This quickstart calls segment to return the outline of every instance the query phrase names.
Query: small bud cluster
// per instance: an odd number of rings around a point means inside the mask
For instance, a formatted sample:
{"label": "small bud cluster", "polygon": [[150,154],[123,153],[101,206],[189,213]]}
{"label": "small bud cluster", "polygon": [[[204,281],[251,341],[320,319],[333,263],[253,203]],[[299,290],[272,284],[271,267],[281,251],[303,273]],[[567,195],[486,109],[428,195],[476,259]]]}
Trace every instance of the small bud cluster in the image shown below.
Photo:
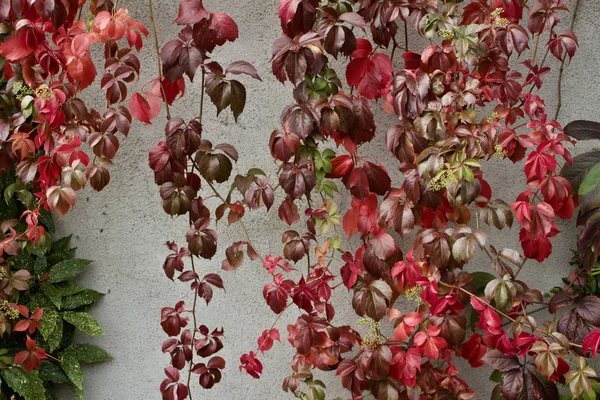
{"label": "small bud cluster", "polygon": [[23,100],[26,96],[30,95],[34,95],[35,93],[32,89],[25,85],[20,82],[15,82],[13,86],[13,92],[15,96],[19,101]]}
{"label": "small bud cluster", "polygon": [[363,350],[368,349],[376,349],[384,343],[384,339],[380,333],[381,324],[379,321],[375,321],[371,318],[361,318],[358,322],[358,326],[368,326],[369,330],[363,338],[361,347]]}
{"label": "small bud cluster", "polygon": [[498,112],[493,112],[490,116],[486,118],[486,122],[491,123],[492,123],[498,120],[499,116]]}
{"label": "small bud cluster", "polygon": [[420,295],[422,288],[418,286],[414,286],[414,287],[407,289],[404,294],[407,299],[411,301],[418,303],[416,304],[421,304],[422,302]]}
{"label": "small bud cluster", "polygon": [[54,97],[54,92],[49,88],[47,84],[41,84],[35,91],[36,98],[37,97],[41,99],[46,100],[47,100],[53,97]]}
{"label": "small bud cluster", "polygon": [[508,153],[507,151],[503,149],[501,145],[497,145],[493,148],[495,149],[494,157],[503,158],[507,157]]}
{"label": "small bud cluster", "polygon": [[2,312],[7,318],[12,319],[14,320],[19,318],[19,313],[17,309],[10,306],[10,305],[7,300],[3,300],[0,304],[0,312]]}
{"label": "small bud cluster", "polygon": [[441,191],[449,185],[457,182],[452,171],[447,169],[441,171],[433,178],[428,182],[427,186],[428,190],[433,191]]}
{"label": "small bud cluster", "polygon": [[438,34],[444,38],[446,40],[450,40],[454,39],[455,36],[454,31],[446,29],[442,29],[438,31]]}
{"label": "small bud cluster", "polygon": [[497,17],[504,12],[504,9],[500,7],[495,9],[494,9],[491,14],[492,17]]}

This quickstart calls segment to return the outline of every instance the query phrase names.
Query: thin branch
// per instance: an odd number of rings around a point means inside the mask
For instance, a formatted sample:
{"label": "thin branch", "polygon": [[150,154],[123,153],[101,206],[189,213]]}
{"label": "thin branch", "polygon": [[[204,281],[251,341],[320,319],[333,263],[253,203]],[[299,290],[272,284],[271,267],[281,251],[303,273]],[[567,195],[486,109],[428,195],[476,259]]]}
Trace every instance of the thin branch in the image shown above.
{"label": "thin branch", "polygon": [[171,117],[169,106],[167,99],[166,92],[164,88],[162,80],[163,80],[161,60],[160,57],[159,44],[156,26],[153,10],[153,4],[152,0],[148,0],[149,12],[150,16],[150,20],[153,32],[154,40],[155,50],[157,61],[158,69],[159,83],[164,100],[167,117],[169,120]]}
{"label": "thin branch", "polygon": [[405,51],[407,52],[409,51],[408,46],[408,29],[406,19],[404,22],[404,29],[405,47]]}
{"label": "thin branch", "polygon": [[[238,221],[244,233],[246,240],[248,244],[258,256],[262,263],[266,263],[263,257],[259,252],[252,242],[248,231],[242,219],[239,219]],[[207,183],[215,194],[225,205],[229,206],[229,204],[222,195],[218,192],[214,186],[211,181],[206,181]]]}
{"label": "thin branch", "polygon": [[200,112],[199,116],[201,120],[202,119],[203,113],[204,104],[205,88],[205,83],[206,73],[203,65],[202,67],[202,73],[201,80],[202,78],[201,85],[201,91],[200,108]]}
{"label": "thin branch", "polygon": [[534,65],[535,65],[536,57],[537,57],[537,53],[539,45],[539,41],[540,41],[541,34],[538,34],[536,39],[534,51],[531,64]]}
{"label": "thin branch", "polygon": [[[192,310],[193,322],[193,330],[192,343],[194,343],[197,330],[197,322],[196,311],[198,295],[198,288],[196,288],[194,292],[194,298]],[[190,387],[192,373],[193,363],[193,356],[189,362],[189,367],[186,387],[188,388],[188,393],[190,400],[192,400],[191,385]],[[191,263],[193,272],[196,273],[194,262],[194,257],[192,254],[191,259]],[[191,223],[191,215],[190,217],[190,225]]]}
{"label": "thin branch", "polygon": [[[564,66],[566,58],[566,53],[563,59],[559,70],[558,85],[557,97],[558,101],[556,112],[554,118],[555,122],[557,120],[561,110],[562,104],[562,82],[564,70]],[[577,0],[574,7],[570,27],[571,32],[574,27],[575,22],[580,1],[581,0]]]}

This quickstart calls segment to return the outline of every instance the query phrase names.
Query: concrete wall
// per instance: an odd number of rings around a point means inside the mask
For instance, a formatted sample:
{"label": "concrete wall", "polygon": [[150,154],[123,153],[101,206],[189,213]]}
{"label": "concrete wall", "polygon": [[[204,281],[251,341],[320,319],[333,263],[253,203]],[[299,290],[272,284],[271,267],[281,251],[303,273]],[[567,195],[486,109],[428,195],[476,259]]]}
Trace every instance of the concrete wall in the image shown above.
{"label": "concrete wall", "polygon": [[[78,256],[96,261],[84,275],[81,282],[108,294],[92,312],[104,327],[105,335],[97,338],[82,338],[105,348],[115,357],[114,361],[84,369],[86,398],[92,400],[131,399],[159,399],[158,388],[169,360],[161,351],[161,344],[166,337],[159,324],[160,308],[173,305],[181,297],[191,303],[192,298],[185,284],[169,282],[160,268],[167,251],[163,245],[168,239],[184,243],[186,224],[183,219],[172,219],[163,212],[158,191],[147,163],[147,153],[163,137],[164,115],[153,126],[136,125],[127,139],[123,140],[112,174],[111,184],[101,193],[83,192],[75,210],[58,223],[60,234],[74,234],[73,244],[78,247]],[[205,0],[206,9],[227,12],[238,22],[241,38],[217,53],[215,58],[224,64],[238,60],[246,60],[256,65],[264,83],[247,79],[248,103],[238,125],[227,110],[217,119],[212,104],[207,103],[204,136],[215,143],[226,141],[236,146],[241,154],[237,171],[244,172],[250,167],[259,166],[272,174],[277,169],[268,153],[267,143],[272,130],[278,128],[280,110],[291,101],[291,86],[283,87],[271,74],[269,61],[272,43],[280,34],[276,0]],[[258,263],[245,263],[237,272],[222,272],[227,292],[217,292],[209,307],[200,306],[200,323],[213,327],[223,326],[226,334],[224,350],[220,353],[228,362],[223,382],[210,391],[204,391],[196,385],[193,394],[195,399],[284,399],[292,397],[280,391],[281,381],[289,372],[289,362],[293,353],[288,344],[276,345],[263,359],[265,376],[259,381],[237,371],[240,354],[256,348],[256,339],[273,321],[274,317],[262,299],[262,287],[268,278]],[[563,107],[559,121],[564,124],[574,119],[600,119],[600,83],[597,21],[600,20],[600,3],[596,0],[582,0],[576,27],[581,47],[574,60],[566,68],[563,85]],[[555,251],[551,258],[542,265],[530,261],[521,275],[524,280],[546,290],[557,284],[569,269],[568,263],[576,231],[572,224],[562,224],[563,234],[553,240]],[[514,166],[506,161],[494,161],[484,166],[496,196],[511,202],[524,186],[521,165]],[[250,232],[261,253],[281,252],[279,233],[285,227],[275,215],[267,216],[260,210],[247,217]],[[154,0],[161,43],[176,36],[178,28],[172,23],[177,13],[176,0]],[[219,271],[225,245],[242,238],[238,230],[223,225],[218,228],[222,247],[214,260],[200,263],[201,273]],[[188,87],[189,94],[174,107],[173,114],[190,119],[199,107],[199,88],[197,83]],[[391,162],[381,135],[394,120],[379,113],[379,137],[367,148],[372,155]],[[357,318],[350,306],[351,295],[341,289],[336,298],[338,320],[355,325]],[[552,57],[553,73],[546,75],[543,93],[550,111],[556,108],[557,63]],[[142,84],[156,75],[154,54],[149,40],[142,54]],[[470,383],[481,390],[476,398],[487,398],[491,389],[487,382],[488,370],[463,375]],[[146,0],[121,0],[120,4],[149,26]],[[490,243],[518,248],[517,229],[490,236]],[[330,388],[327,398],[349,398],[330,373],[322,376]],[[295,319],[295,314],[290,312],[281,318],[278,326],[285,341],[286,325]],[[471,268],[488,268],[484,258],[476,258]],[[575,153],[586,151],[597,143],[577,145]],[[100,93],[87,94],[101,107],[102,101]],[[410,242],[400,244],[406,249]]]}

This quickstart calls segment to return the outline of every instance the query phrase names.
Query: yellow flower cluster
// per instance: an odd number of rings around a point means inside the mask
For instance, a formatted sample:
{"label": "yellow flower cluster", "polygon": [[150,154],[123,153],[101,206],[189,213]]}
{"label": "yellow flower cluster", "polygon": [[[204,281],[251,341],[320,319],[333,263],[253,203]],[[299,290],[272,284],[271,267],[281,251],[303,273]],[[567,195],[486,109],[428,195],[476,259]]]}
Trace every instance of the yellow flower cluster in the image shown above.
{"label": "yellow flower cluster", "polygon": [[443,29],[438,31],[438,34],[444,38],[446,40],[450,40],[454,39],[455,35],[453,31],[451,30],[445,29]]}
{"label": "yellow flower cluster", "polygon": [[3,300],[0,304],[0,312],[4,313],[6,317],[14,320],[19,318],[19,313],[17,309],[10,306],[10,305],[7,300]]}
{"label": "yellow flower cluster", "polygon": [[384,343],[384,339],[380,333],[381,324],[379,321],[375,321],[371,318],[361,318],[358,322],[358,326],[368,326],[369,330],[365,336],[363,337],[361,347],[363,350],[368,349],[376,349]]}
{"label": "yellow flower cluster", "polygon": [[407,299],[416,303],[419,304],[422,302],[420,295],[422,288],[418,286],[414,286],[414,287],[407,289],[404,294]]}
{"label": "yellow flower cluster", "polygon": [[428,182],[427,186],[428,190],[433,191],[439,191],[445,188],[449,185],[456,182],[456,178],[451,170],[446,169],[441,171],[433,178]]}

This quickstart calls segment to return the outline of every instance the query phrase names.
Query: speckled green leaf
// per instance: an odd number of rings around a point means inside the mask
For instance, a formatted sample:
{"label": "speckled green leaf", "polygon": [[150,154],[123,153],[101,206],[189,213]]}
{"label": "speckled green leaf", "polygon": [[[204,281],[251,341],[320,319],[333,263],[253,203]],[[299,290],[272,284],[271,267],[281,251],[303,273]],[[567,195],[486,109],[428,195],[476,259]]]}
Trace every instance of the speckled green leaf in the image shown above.
{"label": "speckled green leaf", "polygon": [[61,309],[62,297],[60,291],[55,288],[55,286],[47,282],[45,282],[40,285],[41,289],[52,302],[58,309]]}
{"label": "speckled green leaf", "polygon": [[83,332],[89,335],[94,336],[104,334],[97,320],[88,313],[86,312],[80,312],[66,311],[61,313],[61,315],[65,321],[73,325]]}
{"label": "speckled green leaf", "polygon": [[39,377],[44,381],[48,381],[56,383],[65,384],[69,381],[66,375],[63,371],[55,362],[51,362],[47,360],[43,360],[41,368],[39,368]]}
{"label": "speckled green leaf", "polygon": [[69,382],[68,384],[67,382],[67,387],[68,387],[71,393],[72,393],[76,400],[84,400],[83,391],[84,390],[76,387],[76,386]]}
{"label": "speckled green leaf", "polygon": [[42,207],[40,207],[40,219],[44,225],[48,228],[49,233],[54,233],[55,231],[55,226],[53,218],[51,213],[47,210],[46,210]]}
{"label": "speckled green leaf", "polygon": [[73,282],[67,281],[68,282],[63,282],[53,285],[63,298],[64,297],[70,296],[80,292],[84,290],[84,289],[77,284]]}
{"label": "speckled green leaf", "polygon": [[83,377],[82,372],[79,361],[71,354],[63,354],[62,359],[61,366],[66,375],[74,387],[82,391],[83,389]]}
{"label": "speckled green leaf", "polygon": [[14,367],[14,366],[2,371],[2,377],[12,389],[26,400],[39,400],[45,398],[45,390],[42,381],[38,375],[38,371],[35,370],[27,373],[20,367]]}
{"label": "speckled green leaf", "polygon": [[46,341],[48,340],[55,329],[59,318],[58,312],[52,308],[44,308],[43,316],[40,321],[42,323],[38,329],[39,331]]}
{"label": "speckled green leaf", "polygon": [[52,245],[51,249],[52,253],[64,251],[69,249],[69,244],[72,237],[72,235],[71,235],[64,237],[53,242]]}
{"label": "speckled green leaf", "polygon": [[51,267],[49,271],[49,277],[48,282],[53,283],[61,282],[72,278],[85,270],[92,261],[81,259],[72,259],[68,260],[62,261]]}
{"label": "speckled green leaf", "polygon": [[36,293],[31,299],[28,308],[31,309],[35,310],[37,308],[52,308],[55,306],[54,305],[47,296],[42,293]]}
{"label": "speckled green leaf", "polygon": [[74,295],[63,298],[62,303],[62,310],[73,310],[79,307],[84,306],[95,304],[103,295],[103,294],[94,290],[88,290],[84,290]]}
{"label": "speckled green leaf", "polygon": [[45,273],[47,272],[47,266],[48,268],[46,257],[41,256],[37,258],[34,265],[34,270],[36,275],[41,276]]}
{"label": "speckled green leaf", "polygon": [[64,324],[60,317],[57,321],[55,329],[47,340],[47,351],[52,352],[59,348],[62,340],[63,334],[63,326]]}
{"label": "speckled green leaf", "polygon": [[95,345],[89,344],[76,344],[70,346],[62,353],[64,356],[73,357],[79,361],[89,363],[93,363],[111,360],[112,358],[108,353],[101,348]]}
{"label": "speckled green leaf", "polygon": [[47,256],[47,261],[48,265],[52,266],[60,262],[71,259],[74,257],[76,249],[72,248],[74,249],[67,249],[56,252],[53,252]]}
{"label": "speckled green leaf", "polygon": [[83,397],[83,378],[80,363],[81,361],[89,363],[111,360],[111,357],[106,352],[97,346],[86,344],[78,344],[70,346],[61,353],[61,357],[62,361],[61,365],[71,383],[69,387],[72,393],[79,399]]}

